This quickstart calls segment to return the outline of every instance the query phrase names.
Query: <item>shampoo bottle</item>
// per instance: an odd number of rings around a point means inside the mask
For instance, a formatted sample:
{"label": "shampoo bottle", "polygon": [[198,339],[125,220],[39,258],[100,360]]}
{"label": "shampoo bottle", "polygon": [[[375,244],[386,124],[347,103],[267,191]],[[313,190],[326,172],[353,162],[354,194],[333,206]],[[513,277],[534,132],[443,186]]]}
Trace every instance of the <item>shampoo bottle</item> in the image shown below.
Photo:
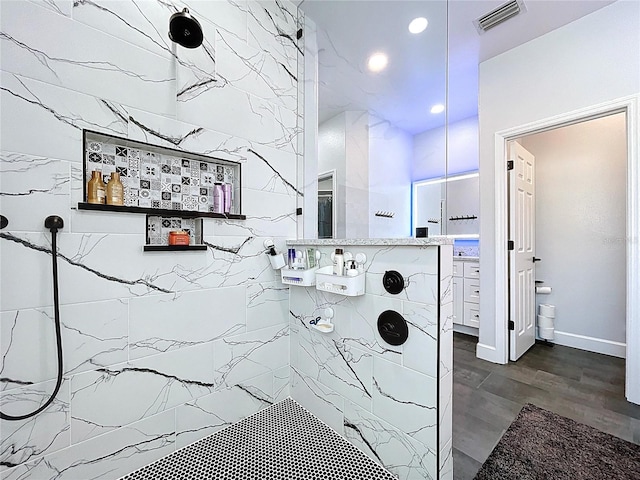
{"label": "shampoo bottle", "polygon": [[104,204],[106,194],[104,182],[102,180],[101,171],[92,171],[92,176],[88,183],[87,194],[87,202],[97,204]]}
{"label": "shampoo bottle", "polygon": [[220,214],[224,213],[224,195],[223,188],[221,183],[215,183],[213,189],[213,209],[214,213],[220,213]]}
{"label": "shampoo bottle", "polygon": [[124,205],[124,189],[120,179],[120,173],[113,172],[109,181],[106,188],[106,203],[110,205]]}
{"label": "shampoo bottle", "polygon": [[334,254],[333,275],[337,275],[342,276],[344,273],[344,264],[343,249],[337,248]]}

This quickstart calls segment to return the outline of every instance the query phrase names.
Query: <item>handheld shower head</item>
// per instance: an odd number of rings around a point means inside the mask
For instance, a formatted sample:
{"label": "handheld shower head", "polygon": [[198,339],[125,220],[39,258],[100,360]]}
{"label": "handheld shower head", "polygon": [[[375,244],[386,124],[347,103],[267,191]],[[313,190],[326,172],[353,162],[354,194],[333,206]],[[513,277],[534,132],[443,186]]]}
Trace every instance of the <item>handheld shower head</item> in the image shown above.
{"label": "handheld shower head", "polygon": [[63,219],[61,217],[54,215],[50,216],[49,216],[45,219],[44,226],[48,229],[53,233],[57,232],[58,229],[62,229],[64,225]]}
{"label": "handheld shower head", "polygon": [[184,8],[182,12],[176,13],[171,16],[169,24],[169,38],[174,42],[186,48],[190,48],[191,49],[199,47],[203,41],[203,33],[200,23],[190,14],[188,9]]}

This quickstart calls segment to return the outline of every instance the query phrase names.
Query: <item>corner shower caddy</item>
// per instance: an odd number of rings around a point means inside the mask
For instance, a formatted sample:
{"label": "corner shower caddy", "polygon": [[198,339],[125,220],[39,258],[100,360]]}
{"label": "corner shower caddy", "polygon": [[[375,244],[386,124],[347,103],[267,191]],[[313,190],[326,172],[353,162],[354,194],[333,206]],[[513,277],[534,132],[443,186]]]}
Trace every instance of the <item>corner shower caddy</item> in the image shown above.
{"label": "corner shower caddy", "polygon": [[[83,129],[83,199],[87,200],[87,183],[93,170],[100,170],[105,185],[113,172],[119,172],[124,188],[124,205],[95,204],[84,201],[78,203],[78,210],[147,214],[147,241],[143,251],[178,251],[207,249],[202,240],[202,218],[211,218],[238,220],[245,220],[246,216],[241,213],[241,164],[236,162],[137,141]],[[194,243],[182,246],[167,244],[158,240],[159,235],[149,235],[149,217],[159,217],[163,219],[195,219],[199,229],[198,238],[190,231]],[[233,200],[230,213],[215,213],[213,206],[213,184],[221,182],[232,184]]]}
{"label": "corner shower caddy", "polygon": [[316,289],[318,290],[346,296],[360,296],[365,294],[365,273],[360,273],[354,277],[333,275],[333,266],[326,266],[317,270],[316,275]]}
{"label": "corner shower caddy", "polygon": [[284,266],[280,271],[281,273],[281,279],[283,284],[301,286],[312,286],[316,285],[316,272],[318,271],[318,267],[303,270],[301,269],[292,269]]}

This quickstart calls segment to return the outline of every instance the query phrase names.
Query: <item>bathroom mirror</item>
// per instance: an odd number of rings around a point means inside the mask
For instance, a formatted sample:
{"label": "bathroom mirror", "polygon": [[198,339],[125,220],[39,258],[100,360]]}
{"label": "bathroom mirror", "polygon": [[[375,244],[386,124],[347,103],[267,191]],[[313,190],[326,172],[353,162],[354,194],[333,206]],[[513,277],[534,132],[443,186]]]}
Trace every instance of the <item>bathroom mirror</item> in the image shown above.
{"label": "bathroom mirror", "polygon": [[[304,79],[305,172],[335,171],[333,198],[335,221],[334,238],[407,237],[413,235],[411,223],[411,187],[413,180],[447,176],[446,122],[447,84],[447,1],[403,1],[305,0],[300,3],[304,34],[305,64],[301,75]],[[313,204],[306,198],[304,237],[318,237],[318,220],[312,218]],[[386,54],[386,67],[374,72],[367,63],[376,52]],[[409,32],[409,23],[420,16],[428,20],[427,28],[418,34]],[[304,185],[314,183],[309,172]],[[308,134],[317,131],[315,142]],[[375,215],[382,212],[393,214],[389,216]],[[319,197],[310,188],[311,197]]]}
{"label": "bathroom mirror", "polygon": [[414,182],[412,192],[412,224],[416,227],[427,227],[429,236],[445,234],[466,237],[479,235],[479,176],[478,172],[459,175],[450,175],[438,178]]}

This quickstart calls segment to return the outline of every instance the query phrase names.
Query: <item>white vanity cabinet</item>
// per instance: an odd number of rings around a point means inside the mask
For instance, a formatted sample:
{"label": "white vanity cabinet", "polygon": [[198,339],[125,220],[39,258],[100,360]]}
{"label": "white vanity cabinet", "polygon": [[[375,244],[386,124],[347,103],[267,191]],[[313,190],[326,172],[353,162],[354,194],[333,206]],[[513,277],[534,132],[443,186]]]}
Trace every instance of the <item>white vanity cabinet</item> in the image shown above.
{"label": "white vanity cabinet", "polygon": [[463,261],[454,259],[453,266],[453,298],[454,324],[463,325],[468,327],[479,328],[480,271],[478,261],[469,260]]}

